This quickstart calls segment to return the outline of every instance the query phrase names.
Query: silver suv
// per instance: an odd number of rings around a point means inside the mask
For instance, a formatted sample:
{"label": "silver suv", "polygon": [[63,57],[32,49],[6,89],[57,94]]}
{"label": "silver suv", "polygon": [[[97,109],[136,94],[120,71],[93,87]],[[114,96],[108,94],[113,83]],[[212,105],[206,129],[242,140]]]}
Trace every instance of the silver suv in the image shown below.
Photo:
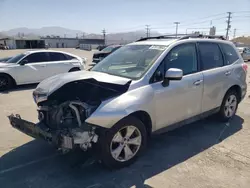
{"label": "silver suv", "polygon": [[247,88],[246,79],[247,66],[238,51],[232,43],[215,36],[192,35],[179,37],[164,36],[140,39],[140,40],[122,47],[104,59],[89,71],[82,71],[57,75],[45,80],[39,84],[33,93],[34,100],[38,107],[38,115],[39,123],[35,124],[22,119],[19,115],[9,115],[12,126],[27,134],[36,138],[42,138],[52,143],[65,152],[75,149],[87,150],[94,147],[98,152],[98,156],[105,165],[112,168],[118,168],[131,164],[142,152],[146,147],[151,134],[172,129],[216,113],[221,120],[226,121],[235,115],[239,102],[245,97]]}

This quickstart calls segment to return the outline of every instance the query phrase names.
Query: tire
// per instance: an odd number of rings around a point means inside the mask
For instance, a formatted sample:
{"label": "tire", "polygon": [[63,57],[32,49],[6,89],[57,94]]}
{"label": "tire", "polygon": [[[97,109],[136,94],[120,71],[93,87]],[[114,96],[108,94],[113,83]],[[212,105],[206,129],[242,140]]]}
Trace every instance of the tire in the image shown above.
{"label": "tire", "polygon": [[[101,162],[107,167],[111,169],[116,169],[124,167],[129,165],[133,163],[142,152],[146,149],[147,143],[147,134],[146,129],[144,125],[140,120],[136,118],[131,116],[124,119],[120,121],[110,129],[103,134],[100,138],[99,142],[101,154],[100,157]],[[132,133],[128,140],[124,138],[128,132],[126,131],[129,130],[134,133]],[[120,141],[119,132],[125,141]],[[136,145],[129,143],[130,142],[136,143]],[[125,156],[125,149],[127,154]],[[113,153],[110,151],[113,150]],[[131,155],[128,154],[133,154]]]}
{"label": "tire", "polygon": [[[221,121],[225,122],[230,120],[236,113],[238,107],[239,101],[238,93],[234,90],[229,90],[224,97],[222,104],[219,111],[218,115]],[[230,109],[232,110],[229,110]]]}
{"label": "tire", "polygon": [[81,71],[80,70],[80,69],[76,67],[69,70],[69,72]]}
{"label": "tire", "polygon": [[4,91],[9,89],[12,88],[13,84],[13,81],[12,80],[8,75],[0,74],[0,91]]}

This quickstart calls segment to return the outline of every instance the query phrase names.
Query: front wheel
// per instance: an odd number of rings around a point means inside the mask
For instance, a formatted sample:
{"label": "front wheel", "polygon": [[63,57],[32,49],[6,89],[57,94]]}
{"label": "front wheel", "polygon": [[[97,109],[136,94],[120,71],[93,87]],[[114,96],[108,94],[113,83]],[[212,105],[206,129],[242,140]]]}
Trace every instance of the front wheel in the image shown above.
{"label": "front wheel", "polygon": [[12,80],[6,75],[0,75],[0,91],[4,91],[11,88],[13,84]]}
{"label": "front wheel", "polygon": [[230,91],[228,91],[223,100],[221,107],[220,106],[219,116],[222,121],[227,121],[232,118],[235,114],[237,110],[239,101],[238,95],[236,91],[232,90]]}
{"label": "front wheel", "polygon": [[146,147],[147,143],[147,134],[146,129],[143,123],[138,119],[134,117],[127,117],[119,122],[102,136],[100,141],[101,151],[101,160],[104,165],[110,168],[120,168],[132,164],[141,153]]}

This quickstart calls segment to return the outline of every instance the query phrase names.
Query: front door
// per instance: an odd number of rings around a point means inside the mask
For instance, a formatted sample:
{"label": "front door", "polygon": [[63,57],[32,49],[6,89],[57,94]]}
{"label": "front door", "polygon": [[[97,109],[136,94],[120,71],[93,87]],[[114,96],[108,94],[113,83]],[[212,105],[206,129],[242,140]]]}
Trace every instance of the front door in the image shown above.
{"label": "front door", "polygon": [[[46,68],[48,61],[48,56],[46,52],[40,52],[36,53],[33,53],[29,55],[28,55],[23,59],[19,63],[17,73],[18,71],[18,78],[19,84],[37,83],[48,77],[47,74],[47,70],[46,72],[47,66]],[[25,64],[23,65],[19,65],[23,62],[25,62]]]}
{"label": "front door", "polygon": [[156,120],[156,130],[164,127],[181,121],[197,115],[201,113],[201,106],[203,90],[203,74],[199,71],[196,50],[196,43],[188,43],[186,44],[182,44],[175,47],[170,51],[161,64],[155,74],[158,78],[160,74],[158,71],[163,72],[162,70],[167,70],[170,68],[177,68],[183,70],[183,76],[182,80],[176,81],[170,81],[168,86],[164,87],[162,84],[162,80],[155,79],[151,85],[154,91],[155,114]]}

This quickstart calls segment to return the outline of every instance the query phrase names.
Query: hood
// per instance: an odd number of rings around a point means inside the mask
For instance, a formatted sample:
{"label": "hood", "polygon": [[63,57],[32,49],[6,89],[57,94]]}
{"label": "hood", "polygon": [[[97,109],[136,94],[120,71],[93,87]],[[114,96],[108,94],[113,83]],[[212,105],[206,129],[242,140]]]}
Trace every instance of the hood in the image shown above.
{"label": "hood", "polygon": [[2,62],[0,62],[0,68],[4,67],[8,67],[12,65],[13,64]]}
{"label": "hood", "polygon": [[93,85],[105,85],[105,88],[112,90],[114,85],[120,86],[129,85],[131,81],[131,79],[124,78],[99,72],[91,71],[75,71],[77,72],[66,73],[57,75],[44,80],[37,87],[35,91],[36,92],[45,94],[48,96],[58,89],[65,85],[69,83],[76,82],[85,81],[89,83],[93,83]]}

